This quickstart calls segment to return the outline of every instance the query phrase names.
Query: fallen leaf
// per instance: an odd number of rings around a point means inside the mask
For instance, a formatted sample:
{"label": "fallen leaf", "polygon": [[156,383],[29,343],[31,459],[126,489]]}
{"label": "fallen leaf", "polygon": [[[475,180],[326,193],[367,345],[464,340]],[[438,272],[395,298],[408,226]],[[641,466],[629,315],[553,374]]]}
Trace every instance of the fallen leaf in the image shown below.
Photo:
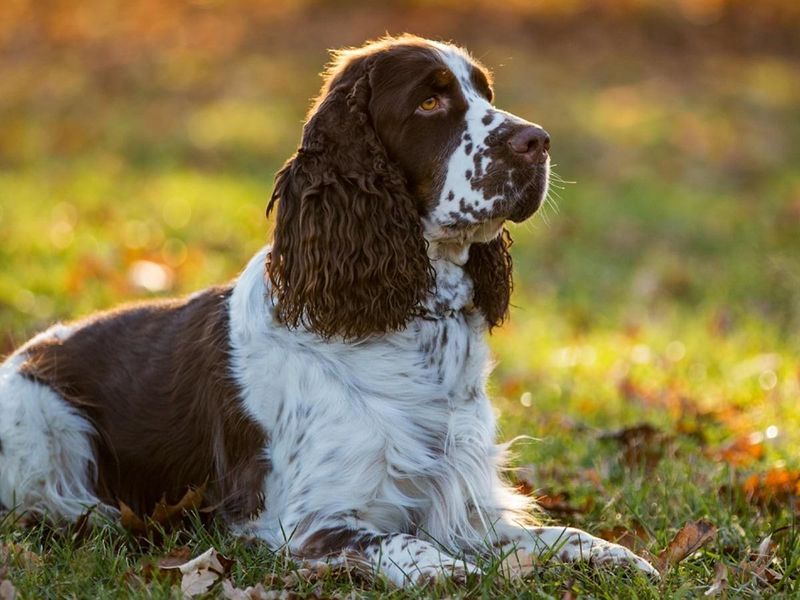
{"label": "fallen leaf", "polygon": [[676,565],[699,549],[708,542],[715,538],[717,531],[716,526],[707,520],[699,520],[687,523],[680,529],[664,551],[659,554],[655,561],[656,568],[663,574],[667,569]]}
{"label": "fallen leaf", "polygon": [[728,584],[728,570],[726,565],[720,562],[716,564],[715,573],[715,577],[714,581],[707,591],[703,595],[708,596],[722,594],[727,590]]}
{"label": "fallen leaf", "polygon": [[782,575],[769,566],[774,562],[777,545],[773,540],[773,533],[763,539],[760,543],[757,551],[741,562],[739,566],[744,576],[755,578],[760,584],[773,585],[782,579]]}
{"label": "fallen leaf", "polygon": [[278,593],[273,590],[266,590],[260,583],[255,586],[250,586],[244,589],[238,588],[231,583],[229,579],[225,579],[222,583],[222,597],[228,600],[271,600],[278,597]]}
{"label": "fallen leaf", "polygon": [[651,537],[640,523],[636,523],[632,529],[621,526],[617,526],[610,529],[602,530],[596,533],[599,537],[606,540],[623,546],[637,554],[650,559],[649,546],[652,541]]}
{"label": "fallen leaf", "polygon": [[145,534],[147,530],[147,527],[143,519],[140,518],[127,504],[120,500],[118,503],[120,512],[120,522],[123,528],[132,533],[137,534]]}
{"label": "fallen leaf", "polygon": [[176,567],[182,574],[181,589],[185,597],[190,598],[205,593],[222,577],[228,573],[232,564],[231,560],[218,553],[215,548],[211,548],[194,559]]}
{"label": "fallen leaf", "polygon": [[16,589],[13,584],[9,580],[5,579],[0,579],[0,600],[15,600],[16,596]]}
{"label": "fallen leaf", "polygon": [[563,516],[568,515],[583,514],[589,511],[592,505],[591,498],[587,499],[583,506],[574,506],[569,501],[569,494],[565,492],[551,494],[545,493],[536,496],[535,500],[538,507],[553,515],[559,515]]}
{"label": "fallen leaf", "polygon": [[26,568],[32,568],[39,567],[42,561],[41,557],[37,554],[29,550],[20,544],[12,541],[7,543],[0,543],[0,566],[12,563],[19,567]]}
{"label": "fallen leaf", "polygon": [[578,595],[573,588],[575,583],[575,577],[571,577],[566,583],[564,587],[564,591],[562,595],[561,600],[576,600],[578,597]]}
{"label": "fallen leaf", "polygon": [[168,569],[181,566],[185,564],[191,560],[191,549],[187,546],[182,546],[174,549],[166,556],[158,560],[157,565],[160,569]]}
{"label": "fallen leaf", "polygon": [[743,436],[736,439],[711,453],[711,456],[716,459],[727,463],[734,466],[744,466],[749,465],[762,459],[764,455],[764,449],[763,436],[759,436],[751,435]]}
{"label": "fallen leaf", "polygon": [[71,537],[73,544],[77,544],[84,541],[91,531],[92,526],[91,517],[95,507],[90,507],[87,511],[80,515],[70,529]]}
{"label": "fallen leaf", "polygon": [[145,583],[152,581],[157,576],[166,577],[176,583],[180,580],[181,574],[177,567],[188,562],[191,558],[191,550],[186,546],[182,546],[172,550],[165,556],[154,562],[149,560],[145,562],[136,573],[132,568],[125,576],[137,584],[140,580]]}
{"label": "fallen leaf", "polygon": [[649,423],[642,423],[619,430],[605,433],[599,436],[599,440],[609,440],[618,443],[621,447],[623,463],[630,466],[641,465],[651,468],[655,467],[663,455],[666,443],[672,440],[672,437],[666,434]]}
{"label": "fallen leaf", "polygon": [[797,510],[797,498],[800,493],[800,471],[781,468],[773,468],[762,474],[752,474],[746,478],[742,485],[742,489],[748,501],[766,507],[783,508],[786,503],[791,503]]}
{"label": "fallen leaf", "polygon": [[154,522],[162,526],[170,524],[177,518],[182,518],[185,512],[199,509],[202,504],[207,485],[207,481],[200,486],[194,489],[190,488],[176,505],[168,505],[164,497],[157,503],[150,518]]}
{"label": "fallen leaf", "polygon": [[187,512],[194,510],[199,510],[202,505],[207,485],[207,481],[197,488],[190,488],[176,504],[172,505],[168,504],[164,495],[156,504],[150,516],[143,518],[135,513],[124,501],[119,500],[120,520],[122,527],[131,533],[143,536],[154,531],[171,529],[184,517]]}

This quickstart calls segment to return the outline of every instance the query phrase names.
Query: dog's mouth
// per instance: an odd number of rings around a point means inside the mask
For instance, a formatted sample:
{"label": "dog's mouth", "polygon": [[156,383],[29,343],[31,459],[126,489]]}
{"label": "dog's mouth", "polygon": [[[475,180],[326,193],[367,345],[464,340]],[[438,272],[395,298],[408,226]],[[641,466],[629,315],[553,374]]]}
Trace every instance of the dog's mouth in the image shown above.
{"label": "dog's mouth", "polygon": [[530,218],[541,206],[547,196],[549,181],[549,158],[547,162],[532,168],[533,173],[529,180],[514,190],[507,218],[513,222],[518,223]]}

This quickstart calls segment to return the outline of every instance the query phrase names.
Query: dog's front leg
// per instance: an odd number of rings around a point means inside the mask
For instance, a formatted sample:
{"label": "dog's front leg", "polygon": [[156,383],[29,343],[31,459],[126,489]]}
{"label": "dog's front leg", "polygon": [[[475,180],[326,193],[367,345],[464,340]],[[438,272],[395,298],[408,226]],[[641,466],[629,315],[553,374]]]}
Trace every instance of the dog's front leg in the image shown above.
{"label": "dog's front leg", "polygon": [[571,563],[584,561],[594,565],[621,566],[632,566],[654,577],[659,577],[658,571],[648,562],[623,546],[601,539],[579,529],[561,526],[526,526],[514,523],[509,520],[500,520],[493,529],[492,536],[496,548],[502,552],[505,567],[512,573],[523,572],[548,560],[554,560]]}
{"label": "dog's front leg", "polygon": [[465,560],[456,558],[441,551],[434,544],[409,534],[380,532],[363,523],[327,523],[323,522],[289,541],[289,548],[294,556],[304,559],[324,560],[331,564],[342,564],[348,562],[367,568],[374,574],[381,574],[397,586],[424,585],[432,581],[447,579],[465,580],[467,573],[479,573],[479,569]]}

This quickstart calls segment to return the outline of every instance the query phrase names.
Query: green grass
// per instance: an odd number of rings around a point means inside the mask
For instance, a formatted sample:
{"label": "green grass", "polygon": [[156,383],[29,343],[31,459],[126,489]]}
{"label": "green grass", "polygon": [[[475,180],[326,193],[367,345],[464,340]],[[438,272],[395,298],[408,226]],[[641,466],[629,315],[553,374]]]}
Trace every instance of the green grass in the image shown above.
{"label": "green grass", "polygon": [[[687,520],[708,518],[720,529],[715,541],[677,566],[659,585],[623,574],[547,565],[520,582],[497,576],[420,591],[397,592],[384,585],[331,576],[295,588],[300,595],[358,592],[366,596],[562,597],[569,581],[582,598],[692,598],[703,594],[719,561],[734,568],[769,532],[781,530],[774,568],[785,577],[774,586],[731,575],[730,597],[797,597],[799,550],[797,493],[763,485],[759,502],[745,492],[746,478],[780,471],[794,477],[800,466],[800,114],[800,70],[795,53],[741,51],[733,40],[719,35],[704,45],[701,31],[683,24],[694,50],[676,50],[635,20],[622,21],[599,38],[588,24],[572,22],[566,37],[557,19],[531,35],[530,22],[507,22],[482,13],[455,23],[390,7],[370,20],[348,22],[325,8],[286,22],[286,31],[267,38],[254,33],[267,16],[255,16],[250,28],[212,5],[189,15],[186,27],[163,21],[190,40],[176,46],[177,33],[105,38],[93,29],[77,41],[36,30],[34,52],[20,41],[1,57],[0,110],[0,353],[54,320],[77,317],[124,300],[152,296],[130,277],[137,260],[163,264],[172,278],[161,295],[184,293],[233,277],[270,233],[263,214],[274,172],[297,144],[308,98],[316,92],[325,47],[353,43],[389,31],[409,30],[461,41],[495,69],[498,105],[542,123],[552,134],[555,169],[565,181],[557,199],[529,223],[513,227],[516,289],[511,320],[490,340],[498,362],[491,384],[505,439],[524,434],[537,439],[516,444],[515,464],[531,474],[538,493],[565,494],[576,511],[547,517],[601,533],[617,527],[647,531],[644,544],[657,554]],[[141,544],[110,523],[74,541],[69,532],[21,528],[7,521],[0,525],[0,544],[13,541],[41,556],[40,566],[10,562],[8,576],[24,598],[180,597],[178,589],[161,580],[142,588],[125,576],[182,544],[198,553],[212,545],[235,560],[231,577],[240,588],[292,570],[289,563],[263,546],[243,542],[215,527],[188,526],[155,545]],[[644,448],[651,460],[639,460],[602,434],[644,421],[665,434]],[[740,460],[721,453],[726,444],[767,432],[759,455]],[[244,37],[227,45],[223,41],[240,27]]]}

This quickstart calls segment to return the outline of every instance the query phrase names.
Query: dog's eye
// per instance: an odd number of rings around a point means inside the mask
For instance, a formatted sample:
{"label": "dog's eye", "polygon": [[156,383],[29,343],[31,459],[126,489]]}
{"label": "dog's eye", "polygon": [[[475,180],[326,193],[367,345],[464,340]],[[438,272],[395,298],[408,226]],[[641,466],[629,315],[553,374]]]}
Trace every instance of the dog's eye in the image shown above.
{"label": "dog's eye", "polygon": [[439,99],[435,96],[431,96],[433,97],[428,98],[422,102],[419,106],[421,110],[429,112],[434,110],[440,106]]}

